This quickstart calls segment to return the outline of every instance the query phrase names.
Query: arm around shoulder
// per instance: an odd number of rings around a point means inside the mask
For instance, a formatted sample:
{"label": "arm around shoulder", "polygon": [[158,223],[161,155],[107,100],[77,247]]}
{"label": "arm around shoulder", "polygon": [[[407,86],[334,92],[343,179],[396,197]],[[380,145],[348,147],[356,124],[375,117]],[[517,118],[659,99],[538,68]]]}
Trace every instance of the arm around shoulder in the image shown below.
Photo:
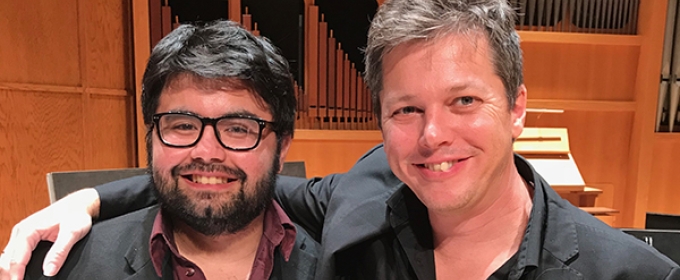
{"label": "arm around shoulder", "polygon": [[101,202],[101,206],[99,210],[99,219],[107,219],[119,216],[154,204],[157,202],[153,187],[151,175],[141,175],[97,186],[95,189],[98,193]]}

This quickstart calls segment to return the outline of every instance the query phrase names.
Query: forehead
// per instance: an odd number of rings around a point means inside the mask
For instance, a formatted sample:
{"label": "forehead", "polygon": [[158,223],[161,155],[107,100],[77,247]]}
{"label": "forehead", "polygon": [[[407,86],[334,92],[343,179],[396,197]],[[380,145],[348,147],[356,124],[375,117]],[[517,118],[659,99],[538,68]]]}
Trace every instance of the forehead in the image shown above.
{"label": "forehead", "polygon": [[383,90],[380,95],[382,99],[385,94],[400,93],[406,93],[415,95],[422,92],[439,91],[449,91],[458,87],[481,86],[485,84],[501,82],[500,77],[496,74],[488,41],[482,33],[475,32],[468,34],[450,34],[426,41],[422,40],[403,44],[397,46],[384,56],[383,65]]}
{"label": "forehead", "polygon": [[156,113],[174,111],[186,111],[195,113],[204,116],[211,116],[213,117],[235,112],[247,112],[256,116],[263,117],[271,117],[269,108],[264,101],[257,93],[250,89],[241,81],[230,79],[208,79],[186,75],[179,75],[168,82],[161,93]]}
{"label": "forehead", "polygon": [[492,51],[488,40],[485,34],[479,31],[471,31],[467,33],[455,33],[439,35],[429,39],[420,39],[408,41],[395,46],[388,51],[383,57],[382,65],[385,72],[398,66],[410,66],[402,62],[419,62],[418,64],[436,68],[452,64],[465,66],[467,64],[475,63],[488,65],[492,65]]}

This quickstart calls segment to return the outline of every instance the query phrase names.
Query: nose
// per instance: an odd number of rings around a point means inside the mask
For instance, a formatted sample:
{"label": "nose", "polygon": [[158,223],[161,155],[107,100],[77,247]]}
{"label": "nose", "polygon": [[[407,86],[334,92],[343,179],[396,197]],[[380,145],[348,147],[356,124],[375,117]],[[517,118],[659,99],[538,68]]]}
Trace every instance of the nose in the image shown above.
{"label": "nose", "polygon": [[424,123],[420,137],[419,142],[421,146],[430,149],[435,149],[439,147],[449,145],[452,140],[451,128],[453,121],[452,116],[434,109],[425,112],[423,116],[424,120]]}
{"label": "nose", "polygon": [[210,125],[206,125],[202,135],[198,143],[192,148],[191,155],[194,160],[198,160],[199,159],[207,163],[212,162],[223,162],[226,157],[226,151],[224,147],[219,143],[218,137],[215,133],[214,128]]}

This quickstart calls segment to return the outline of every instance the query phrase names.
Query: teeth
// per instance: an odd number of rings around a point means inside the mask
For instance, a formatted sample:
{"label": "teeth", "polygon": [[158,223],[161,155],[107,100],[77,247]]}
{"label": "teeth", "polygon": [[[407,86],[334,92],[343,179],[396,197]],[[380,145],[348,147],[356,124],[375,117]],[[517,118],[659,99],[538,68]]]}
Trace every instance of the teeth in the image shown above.
{"label": "teeth", "polygon": [[192,181],[196,183],[207,184],[222,184],[227,182],[227,179],[222,177],[212,177],[196,175],[192,175]]}
{"label": "teeth", "polygon": [[447,161],[449,162],[445,162],[434,164],[424,164],[425,167],[432,171],[437,172],[444,172],[449,170],[457,161]]}

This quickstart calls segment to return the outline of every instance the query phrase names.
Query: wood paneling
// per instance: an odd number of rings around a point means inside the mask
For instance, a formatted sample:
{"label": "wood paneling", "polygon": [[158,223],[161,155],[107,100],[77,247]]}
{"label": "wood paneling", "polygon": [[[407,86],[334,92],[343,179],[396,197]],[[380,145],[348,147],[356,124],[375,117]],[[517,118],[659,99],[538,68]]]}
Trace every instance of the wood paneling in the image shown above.
{"label": "wood paneling", "polygon": [[95,169],[105,169],[131,166],[135,166],[135,158],[130,156],[129,152],[125,152],[134,150],[136,143],[134,132],[134,118],[131,113],[134,106],[131,101],[132,96],[121,96],[91,95],[89,98],[89,104],[85,121],[86,133],[85,137],[88,148],[86,151],[89,158],[85,159],[89,164],[88,168]]}
{"label": "wood paneling", "polygon": [[[132,16],[134,51],[134,64],[133,69],[135,84],[135,104],[134,108],[136,117],[135,130],[139,133],[136,133],[137,141],[137,166],[143,167],[147,165],[147,157],[145,141],[145,137],[146,129],[143,120],[141,106],[141,101],[142,87],[141,82],[148,58],[150,56],[151,48],[150,39],[151,41],[150,15],[148,2],[144,0],[133,0],[132,5]],[[235,1],[229,1],[230,4]]]}
{"label": "wood paneling", "polygon": [[304,130],[296,130],[292,144],[286,159],[288,161],[305,161],[307,177],[323,176],[334,173],[342,173],[349,170],[363,154],[376,145],[382,142],[382,138],[379,131],[352,131],[330,130],[318,130],[314,131]]}
{"label": "wood paneling", "polygon": [[639,46],[620,46],[598,45],[537,43],[529,42],[521,44],[525,60],[524,66],[525,82],[530,92],[529,98],[540,99],[575,99],[598,100],[634,100],[635,92],[635,80],[639,54]]}
{"label": "wood paneling", "polygon": [[89,0],[87,1],[78,1],[80,8],[79,22],[84,32],[81,37],[84,74],[83,80],[84,86],[90,87],[123,89],[130,88],[131,73],[125,70],[130,69],[131,62],[130,47],[131,37],[129,31],[129,1]]}
{"label": "wood paneling", "polygon": [[78,26],[77,0],[54,1],[46,0],[27,0],[25,1],[0,1],[0,81],[45,84],[53,84],[77,86],[80,82]]}
{"label": "wood paneling", "polygon": [[131,59],[132,36],[129,26],[131,22],[129,8],[133,0],[109,1],[100,0],[88,1],[67,0],[61,1],[29,0],[25,1],[1,1],[0,6],[0,187],[0,244],[5,244],[12,226],[24,217],[48,204],[48,196],[45,177],[47,172],[58,171],[126,167],[134,166],[136,153],[134,135],[133,93]]}
{"label": "wood paneling", "polygon": [[[633,211],[633,215],[623,217],[623,226],[634,227],[644,227],[645,221],[645,216],[648,206],[648,195],[652,191],[650,187],[653,158],[654,132],[657,98],[659,82],[659,74],[661,67],[665,19],[662,15],[666,13],[667,1],[640,1],[638,32],[644,39],[641,45],[635,85],[636,114],[634,119],[629,154],[628,176],[629,186],[626,191],[625,206],[629,211]],[[665,164],[678,163],[678,159]]]}
{"label": "wood paneling", "polygon": [[12,225],[29,214],[49,204],[45,178],[46,172],[61,170],[73,170],[82,169],[83,151],[82,113],[81,96],[77,93],[52,93],[0,90],[0,186],[0,222],[0,243],[5,244]]}
{"label": "wood paneling", "polygon": [[[627,183],[628,153],[634,112],[600,112],[578,111],[566,111],[560,114],[538,114],[530,113],[527,117],[527,127],[566,127],[568,131],[571,152],[587,185],[604,186],[603,193],[597,197],[596,206],[615,208],[622,212],[616,216],[633,215],[632,210],[625,207],[624,200]],[[613,225],[618,226],[619,219],[614,219]]]}
{"label": "wood paneling", "polygon": [[680,159],[680,135],[673,135],[677,137],[655,137],[653,148],[653,159],[651,169],[651,178],[649,188],[648,203],[647,212],[667,213],[680,215],[680,203],[677,202],[680,200],[680,165],[678,165],[678,159]]}

